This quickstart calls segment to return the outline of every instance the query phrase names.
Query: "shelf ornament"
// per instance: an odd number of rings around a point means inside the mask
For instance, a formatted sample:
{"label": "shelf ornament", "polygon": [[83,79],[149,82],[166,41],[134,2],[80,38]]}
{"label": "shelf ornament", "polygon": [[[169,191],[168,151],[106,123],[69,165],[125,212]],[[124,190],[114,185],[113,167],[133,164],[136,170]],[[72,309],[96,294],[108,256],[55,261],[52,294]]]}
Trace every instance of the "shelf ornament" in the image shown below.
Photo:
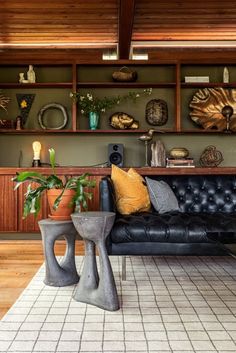
{"label": "shelf ornament", "polygon": [[0,108],[1,108],[7,112],[7,106],[10,101],[10,98],[1,93],[0,94]]}
{"label": "shelf ornament", "polygon": [[110,126],[114,128],[115,129],[138,129],[139,127],[139,122],[136,120],[130,115],[123,112],[117,112],[113,114],[112,114],[109,119],[110,121]]}
{"label": "shelf ornament", "polygon": [[217,167],[223,160],[223,156],[221,152],[217,150],[215,146],[211,145],[205,148],[200,157],[200,159],[199,161],[201,166],[204,167]]}
{"label": "shelf ornament", "polygon": [[18,104],[18,106],[20,110],[20,115],[22,118],[22,125],[24,126],[26,122],[31,108],[35,97],[35,94],[18,94],[17,92],[16,96]]}
{"label": "shelf ornament", "polygon": [[[45,130],[45,129],[52,130],[57,130],[62,129],[67,125],[68,121],[68,115],[67,110],[62,104],[56,103],[49,103],[41,107],[41,108],[38,113],[38,122],[41,128]],[[44,120],[45,116],[44,115],[47,111],[51,111],[49,110],[56,110],[60,112],[61,112],[62,118],[61,122],[56,126],[48,126]]]}
{"label": "shelf ornament", "polygon": [[214,129],[218,131],[230,132],[231,131],[236,131],[236,89],[212,88],[204,88],[198,90],[193,96],[189,106],[192,110],[190,113],[190,118],[198,125],[202,127],[206,130]]}
{"label": "shelf ornament", "polygon": [[148,124],[155,126],[161,126],[166,124],[168,120],[168,109],[167,104],[164,100],[160,99],[152,99],[147,103],[145,113],[145,117]]}

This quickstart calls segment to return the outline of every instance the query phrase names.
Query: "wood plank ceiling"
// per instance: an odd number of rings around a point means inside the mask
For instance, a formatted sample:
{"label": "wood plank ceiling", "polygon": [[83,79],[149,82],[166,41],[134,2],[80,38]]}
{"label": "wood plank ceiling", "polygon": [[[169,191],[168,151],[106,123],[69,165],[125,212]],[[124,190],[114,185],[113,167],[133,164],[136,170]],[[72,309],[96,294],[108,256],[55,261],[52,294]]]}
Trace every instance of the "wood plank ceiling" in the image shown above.
{"label": "wood plank ceiling", "polygon": [[0,0],[0,47],[37,47],[88,48],[96,47],[101,48],[113,48],[118,45],[121,56],[125,59],[129,54],[130,42],[145,41],[206,40],[236,40],[236,11],[235,0],[198,0],[86,0]]}

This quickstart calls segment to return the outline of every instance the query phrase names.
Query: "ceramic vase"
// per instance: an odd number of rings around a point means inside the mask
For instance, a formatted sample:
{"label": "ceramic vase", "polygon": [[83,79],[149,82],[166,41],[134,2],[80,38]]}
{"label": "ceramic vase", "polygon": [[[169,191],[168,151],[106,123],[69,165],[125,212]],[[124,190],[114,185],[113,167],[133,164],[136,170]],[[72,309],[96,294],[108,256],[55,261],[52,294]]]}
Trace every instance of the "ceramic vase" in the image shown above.
{"label": "ceramic vase", "polygon": [[89,115],[89,126],[90,130],[96,130],[98,128],[99,120],[99,114],[96,112],[90,112]]}
{"label": "ceramic vase", "polygon": [[70,215],[74,212],[74,207],[70,207],[70,204],[72,200],[73,196],[75,196],[75,191],[70,189],[66,189],[63,194],[62,198],[57,209],[55,211],[53,207],[56,198],[61,194],[62,190],[60,189],[50,189],[48,190],[47,191],[47,195],[50,211],[49,218],[53,219],[54,220],[61,220],[61,221],[65,220],[69,220],[71,219]]}

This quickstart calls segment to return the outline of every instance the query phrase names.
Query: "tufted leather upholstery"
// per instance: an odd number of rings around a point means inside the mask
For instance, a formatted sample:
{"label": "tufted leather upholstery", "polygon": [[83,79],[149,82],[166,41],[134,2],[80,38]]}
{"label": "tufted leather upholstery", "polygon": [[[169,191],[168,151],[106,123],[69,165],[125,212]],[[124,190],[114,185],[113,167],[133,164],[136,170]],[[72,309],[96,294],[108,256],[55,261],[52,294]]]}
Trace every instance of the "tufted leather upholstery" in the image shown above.
{"label": "tufted leather upholstery", "polygon": [[[154,254],[165,253],[165,249],[170,252],[170,244],[176,248],[176,253],[180,254],[185,253],[184,247],[190,250],[190,254],[198,254],[198,250],[205,255],[204,246],[207,246],[206,254],[211,254],[211,250],[215,253],[216,241],[231,243],[236,242],[236,177],[231,175],[187,176],[178,175],[176,176],[154,176],[153,179],[166,181],[170,185],[178,200],[181,212],[166,213],[161,215],[153,210],[151,213],[146,213],[123,216],[118,214],[113,228],[108,239],[108,249],[110,253],[124,254],[128,249],[127,253],[132,254],[132,245],[134,254]],[[105,177],[100,184],[100,204],[102,210],[115,210],[114,193],[110,177]],[[151,242],[152,247],[148,246]],[[201,249],[198,247],[201,243]]]}

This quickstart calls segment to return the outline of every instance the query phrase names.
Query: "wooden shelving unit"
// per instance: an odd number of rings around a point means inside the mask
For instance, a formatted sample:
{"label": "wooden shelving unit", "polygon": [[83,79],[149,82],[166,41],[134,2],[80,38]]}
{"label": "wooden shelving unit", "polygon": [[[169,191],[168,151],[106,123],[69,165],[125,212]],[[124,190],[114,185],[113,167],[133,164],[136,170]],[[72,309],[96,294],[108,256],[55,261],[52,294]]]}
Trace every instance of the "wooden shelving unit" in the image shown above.
{"label": "wooden shelving unit", "polygon": [[[229,65],[230,69],[234,71],[234,80],[236,76],[236,58],[234,62],[223,62],[222,60],[213,64],[206,61],[191,62],[178,60],[170,61],[151,61],[147,63],[146,61],[120,61],[85,63],[68,62],[58,63],[49,62],[39,63],[38,68],[40,72],[46,70],[42,77],[38,76],[37,79],[46,82],[39,82],[31,84],[21,84],[13,81],[13,75],[8,82],[0,82],[0,89],[22,91],[23,92],[28,89],[49,89],[52,93],[58,89],[70,91],[82,90],[82,92],[99,92],[99,90],[107,90],[109,95],[109,88],[113,94],[116,90],[122,89],[125,93],[128,90],[151,88],[156,92],[149,99],[156,99],[166,97],[169,112],[169,121],[167,125],[153,127],[167,133],[184,134],[182,133],[197,134],[225,134],[225,132],[221,132],[214,130],[205,130],[197,126],[190,120],[188,120],[189,110],[187,106],[192,96],[198,89],[205,88],[214,88],[219,87],[231,89],[236,88],[236,81],[228,83],[219,82],[222,77],[221,72],[225,65]],[[110,127],[108,123],[101,126],[101,129],[93,131],[87,129],[86,125],[79,111],[78,106],[75,102],[68,100],[67,107],[70,114],[70,128],[59,130],[42,130],[35,128],[18,131],[7,129],[0,129],[0,134],[41,134],[98,134],[134,134],[143,133],[154,126],[149,125],[144,120],[144,112],[146,101],[143,101],[143,113],[137,118],[140,122],[140,129],[136,130],[116,130]],[[114,82],[112,79],[112,72],[125,65],[138,72],[138,78],[136,82]],[[205,75],[209,72],[211,82],[207,83],[198,82],[188,83],[184,82],[184,76]],[[10,65],[5,64],[0,66],[0,70],[6,70],[14,68],[16,74],[24,65],[23,63],[14,65],[12,62]],[[50,77],[50,71],[54,68],[61,68],[62,77]],[[91,72],[94,73],[94,80],[87,74]],[[34,63],[36,70],[38,64]]]}

